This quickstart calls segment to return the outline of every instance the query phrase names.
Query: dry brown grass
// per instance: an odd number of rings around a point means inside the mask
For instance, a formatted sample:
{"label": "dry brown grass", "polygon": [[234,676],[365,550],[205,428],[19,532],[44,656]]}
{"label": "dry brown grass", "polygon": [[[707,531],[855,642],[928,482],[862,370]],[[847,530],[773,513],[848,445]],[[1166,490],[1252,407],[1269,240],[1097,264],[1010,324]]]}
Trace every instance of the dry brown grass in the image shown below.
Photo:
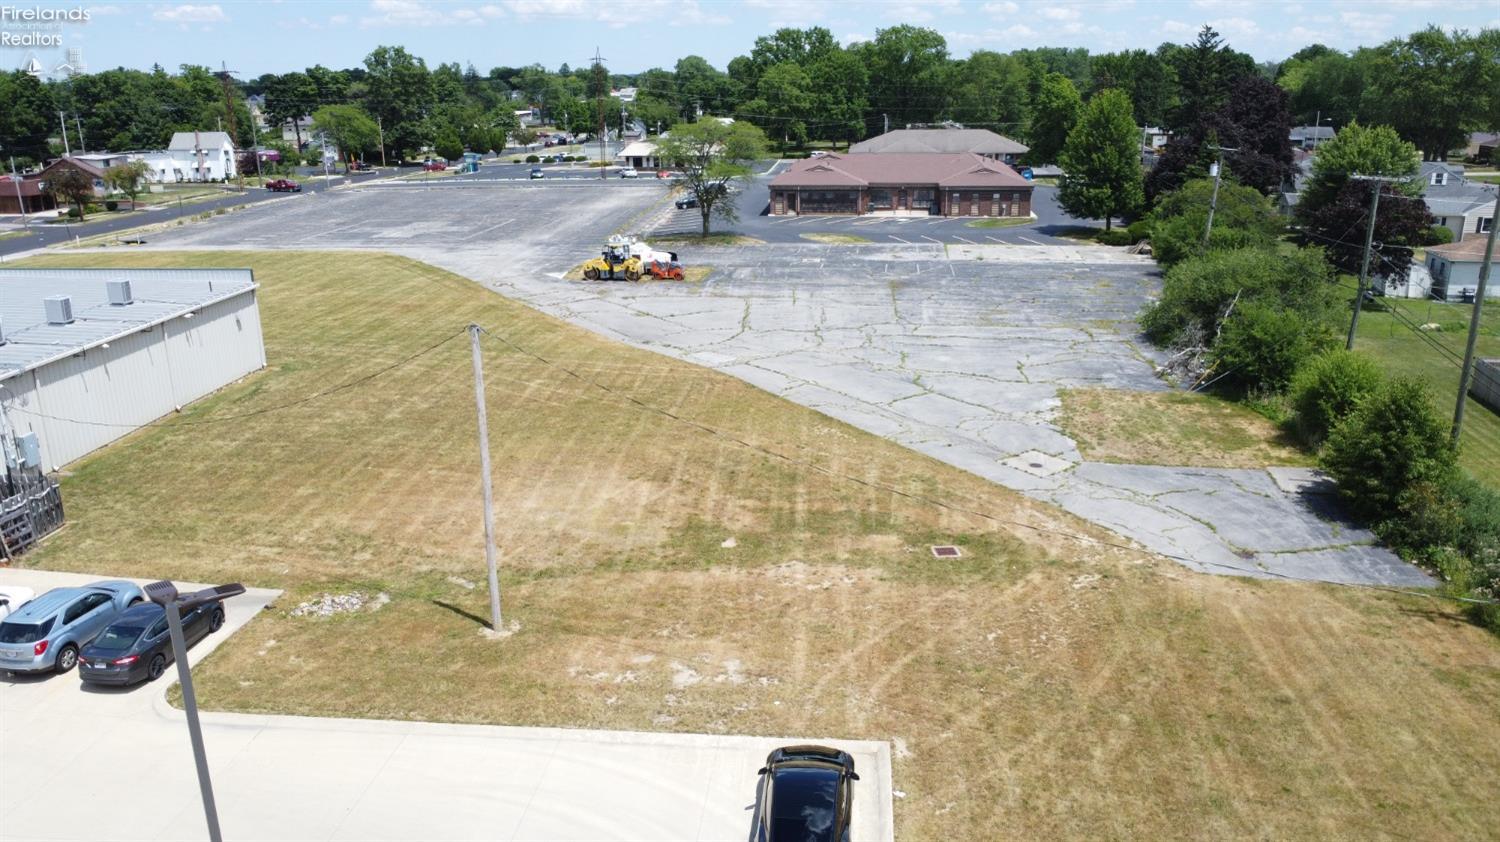
{"label": "dry brown grass", "polygon": [[1233,468],[1250,468],[1280,465],[1312,465],[1315,461],[1270,421],[1244,406],[1208,395],[1179,392],[1142,392],[1106,389],[1071,389],[1061,392],[1062,406],[1059,423],[1088,459],[1107,462]]}
{"label": "dry brown grass", "polygon": [[[53,264],[253,265],[260,280],[270,368],[185,413],[195,422],[282,403],[397,360],[475,320],[591,379],[797,460],[791,462],[670,422],[494,343],[486,353],[506,614],[520,629],[501,642],[480,636],[486,610],[467,346],[461,338],[359,390],[233,423],[149,429],[81,463],[64,485],[72,524],[29,561],[38,566],[281,586],[288,596],[216,650],[198,673],[202,700],[219,709],[480,722],[892,739],[899,839],[1178,838],[1484,838],[1500,820],[1492,779],[1500,764],[1500,648],[1494,639],[1421,599],[1353,590],[1197,576],[1163,560],[1015,528],[881,489],[879,485],[1036,525],[1097,535],[1064,514],[714,373],[603,341],[429,267],[378,255],[132,254],[47,258]],[[382,610],[321,620],[289,618],[288,608],[325,589],[389,594]],[[926,546],[941,541],[965,546],[961,561],[935,561]]]}

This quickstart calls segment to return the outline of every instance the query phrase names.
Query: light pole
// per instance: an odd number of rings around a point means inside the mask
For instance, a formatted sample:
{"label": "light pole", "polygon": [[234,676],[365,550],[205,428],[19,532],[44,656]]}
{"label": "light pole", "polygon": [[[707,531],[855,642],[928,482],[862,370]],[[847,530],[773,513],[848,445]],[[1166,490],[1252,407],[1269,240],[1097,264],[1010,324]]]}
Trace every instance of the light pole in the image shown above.
{"label": "light pole", "polygon": [[236,583],[203,589],[191,594],[180,595],[172,582],[163,580],[149,584],[144,590],[149,599],[163,607],[166,616],[180,683],[182,687],[184,707],[187,719],[207,825],[211,842],[223,842],[217,814],[187,656],[187,649],[182,629],[180,613],[208,602],[216,602],[245,592],[244,586]]}
{"label": "light pole", "polygon": [[1217,146],[1212,147],[1218,151],[1218,157],[1216,163],[1211,166],[1214,183],[1210,206],[1208,212],[1202,249],[1207,250],[1209,246],[1214,214],[1215,214],[1220,183],[1223,159],[1223,152],[1228,151],[1232,152],[1240,150],[1237,148]]}
{"label": "light pole", "polygon": [[1460,440],[1469,385],[1473,370],[1473,359],[1481,321],[1481,314],[1495,249],[1497,228],[1500,226],[1500,195],[1497,195],[1491,226],[1478,279],[1478,286],[1472,311],[1451,435],[1453,444],[1457,446]]}

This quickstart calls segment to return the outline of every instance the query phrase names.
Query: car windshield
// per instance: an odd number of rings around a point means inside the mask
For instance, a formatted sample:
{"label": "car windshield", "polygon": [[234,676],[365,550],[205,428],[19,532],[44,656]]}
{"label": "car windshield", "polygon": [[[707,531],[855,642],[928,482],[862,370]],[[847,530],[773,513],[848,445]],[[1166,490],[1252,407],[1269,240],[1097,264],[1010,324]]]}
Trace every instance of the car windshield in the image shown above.
{"label": "car windshield", "polygon": [[111,625],[90,644],[97,649],[108,651],[119,651],[128,649],[141,635],[143,628],[135,626]]}
{"label": "car windshield", "polygon": [[53,618],[38,624],[32,624],[13,622],[6,622],[0,623],[0,643],[17,644],[25,644],[34,643],[44,638],[53,626]]}
{"label": "car windshield", "polygon": [[773,783],[771,820],[774,838],[810,842],[819,842],[833,839],[839,775],[836,771],[820,768],[784,768],[776,771]]}

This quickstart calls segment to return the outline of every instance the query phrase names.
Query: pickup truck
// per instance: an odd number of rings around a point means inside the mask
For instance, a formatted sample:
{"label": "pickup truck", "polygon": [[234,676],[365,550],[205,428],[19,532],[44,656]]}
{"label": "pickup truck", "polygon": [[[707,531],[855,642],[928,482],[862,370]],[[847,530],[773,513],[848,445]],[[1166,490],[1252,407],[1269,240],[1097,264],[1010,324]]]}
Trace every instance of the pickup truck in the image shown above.
{"label": "pickup truck", "polygon": [[301,185],[294,181],[287,179],[275,179],[265,183],[266,189],[275,192],[301,192]]}

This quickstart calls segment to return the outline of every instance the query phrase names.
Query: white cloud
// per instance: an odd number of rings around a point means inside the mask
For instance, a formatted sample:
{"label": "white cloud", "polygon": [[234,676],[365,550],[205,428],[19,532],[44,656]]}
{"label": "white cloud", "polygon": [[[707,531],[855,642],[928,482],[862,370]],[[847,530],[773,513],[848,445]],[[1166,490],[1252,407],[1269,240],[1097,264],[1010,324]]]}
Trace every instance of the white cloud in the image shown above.
{"label": "white cloud", "polygon": [[871,41],[871,37],[867,35],[854,33],[844,35],[840,38],[840,42],[843,46],[848,47],[854,44]]}
{"label": "white cloud", "polygon": [[827,11],[823,4],[804,0],[746,0],[745,6],[769,13],[769,25],[773,28],[787,26],[802,27],[823,22],[827,16]]}
{"label": "white cloud", "polygon": [[1159,26],[1159,31],[1168,35],[1180,35],[1197,33],[1202,26],[1175,20],[1164,20]]}
{"label": "white cloud", "polygon": [[901,23],[918,24],[930,22],[940,15],[952,14],[961,10],[960,0],[922,0],[918,2],[903,2],[890,5],[884,13],[885,18]]}
{"label": "white cloud", "polygon": [[1394,15],[1387,13],[1369,13],[1357,11],[1344,11],[1339,14],[1340,23],[1351,33],[1362,38],[1375,39],[1382,39],[1392,34],[1392,26],[1395,19]]}
{"label": "white cloud", "polygon": [[1229,39],[1254,37],[1260,35],[1260,27],[1255,21],[1241,17],[1234,17],[1215,21],[1213,25],[1217,31]]}
{"label": "white cloud", "polygon": [[[370,15],[360,19],[359,24],[362,28],[385,27],[423,27],[457,25],[482,25],[490,20],[506,16],[505,8],[495,4],[453,7],[449,4],[428,3],[423,0],[373,0],[370,4]],[[348,15],[334,15],[330,20],[335,24],[348,23]]]}
{"label": "white cloud", "polygon": [[184,4],[182,5],[155,8],[152,15],[155,20],[172,23],[188,24],[192,23],[205,24],[223,22],[229,19],[219,4],[204,5]]}
{"label": "white cloud", "polygon": [[733,23],[727,15],[705,10],[697,0],[615,0],[612,4],[593,0],[501,0],[500,5],[488,4],[491,8],[514,16],[523,21],[548,18],[578,20],[603,24],[611,28],[619,29],[645,22],[666,22],[675,26],[694,25],[717,26]]}
{"label": "white cloud", "polygon": [[982,11],[989,14],[996,15],[1013,15],[1018,13],[1020,9],[1017,3],[1010,0],[999,0],[996,2],[987,2],[982,7]]}
{"label": "white cloud", "polygon": [[1039,12],[1039,16],[1051,20],[1075,20],[1081,16],[1081,12],[1076,8],[1060,6],[1051,6],[1042,8]]}

